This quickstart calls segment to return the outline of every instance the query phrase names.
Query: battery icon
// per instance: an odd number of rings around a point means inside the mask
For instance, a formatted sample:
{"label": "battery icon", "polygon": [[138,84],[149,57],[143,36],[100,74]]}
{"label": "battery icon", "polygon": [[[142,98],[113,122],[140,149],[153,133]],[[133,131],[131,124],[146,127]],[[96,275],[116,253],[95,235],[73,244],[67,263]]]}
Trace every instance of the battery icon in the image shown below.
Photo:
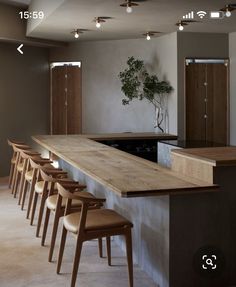
{"label": "battery icon", "polygon": [[224,17],[224,12],[222,11],[211,11],[210,14],[210,18],[213,19],[223,19]]}

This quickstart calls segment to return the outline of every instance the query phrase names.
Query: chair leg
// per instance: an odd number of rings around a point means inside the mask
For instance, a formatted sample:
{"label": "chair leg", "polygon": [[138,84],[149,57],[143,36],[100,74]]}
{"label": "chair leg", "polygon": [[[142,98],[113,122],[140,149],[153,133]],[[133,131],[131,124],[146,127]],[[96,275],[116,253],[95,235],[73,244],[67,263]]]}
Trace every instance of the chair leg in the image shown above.
{"label": "chair leg", "polygon": [[24,176],[24,174],[22,173],[20,173],[20,179],[19,190],[19,194],[18,205],[22,204],[21,203],[23,191],[24,181],[25,181]]}
{"label": "chair leg", "polygon": [[107,252],[108,264],[110,267],[111,265],[111,244],[110,237],[106,237]]}
{"label": "chair leg", "polygon": [[102,238],[98,238],[99,255],[101,259],[103,256],[103,247]]}
{"label": "chair leg", "polygon": [[39,234],[41,226],[43,215],[44,208],[46,199],[46,197],[43,193],[42,195],[40,205],[38,219],[37,227],[36,232],[36,237],[39,237]]}
{"label": "chair leg", "polygon": [[13,188],[13,193],[15,199],[16,197],[17,191],[18,189],[19,181],[20,177],[19,179],[20,175],[18,171],[16,173],[16,177]]}
{"label": "chair leg", "polygon": [[41,242],[41,246],[44,246],[45,244],[46,235],[47,231],[48,225],[50,214],[50,209],[48,208],[47,207],[46,212],[44,223],[43,232]]}
{"label": "chair leg", "polygon": [[48,261],[50,262],[52,261],[53,253],[55,245],[57,232],[58,228],[59,220],[60,219],[59,212],[56,212],[55,215],[54,220],[52,233],[51,238],[51,240],[49,254]]}
{"label": "chair leg", "polygon": [[30,225],[33,225],[34,218],[35,214],[36,206],[37,206],[38,194],[37,192],[34,192],[34,197],[32,209],[31,218]]}
{"label": "chair leg", "polygon": [[33,197],[34,193],[35,183],[37,181],[33,180],[32,181],[30,186],[29,195],[28,204],[26,218],[29,219],[30,212],[31,210]]}
{"label": "chair leg", "polygon": [[128,265],[129,281],[129,287],[133,287],[133,266],[132,249],[132,241],[131,228],[128,228],[125,235],[126,241],[126,245],[127,261]]}
{"label": "chair leg", "polygon": [[59,251],[58,258],[57,267],[57,271],[56,269],[57,274],[59,274],[61,269],[61,265],[63,256],[64,250],[66,239],[67,233],[67,229],[63,226],[62,234],[61,237],[61,241]]}
{"label": "chair leg", "polygon": [[28,182],[26,179],[24,182],[22,195],[21,210],[25,209],[24,208],[24,205],[27,192],[28,188]]}
{"label": "chair leg", "polygon": [[11,188],[11,193],[14,194],[14,188],[16,180],[17,169],[17,165],[15,164],[14,166],[12,179]]}
{"label": "chair leg", "polygon": [[77,240],[75,254],[73,266],[73,268],[71,282],[71,287],[74,287],[76,282],[77,276],[80,260],[81,253],[83,242],[83,240],[82,242],[80,238],[78,235]]}
{"label": "chair leg", "polygon": [[8,185],[10,189],[12,185],[13,176],[14,166],[14,164],[11,164],[9,178],[9,182]]}

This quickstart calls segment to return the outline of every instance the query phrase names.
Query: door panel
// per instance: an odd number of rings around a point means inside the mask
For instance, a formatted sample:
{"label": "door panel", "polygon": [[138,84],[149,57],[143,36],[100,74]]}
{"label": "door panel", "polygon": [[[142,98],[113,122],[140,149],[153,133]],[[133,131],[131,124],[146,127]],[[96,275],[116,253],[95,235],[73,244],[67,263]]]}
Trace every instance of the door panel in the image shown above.
{"label": "door panel", "polygon": [[207,67],[208,97],[207,112],[208,116],[207,123],[207,141],[211,141],[213,142],[227,144],[227,125],[228,117],[227,119],[228,112],[227,108],[228,104],[228,67],[224,64],[208,64]]}
{"label": "door panel", "polygon": [[205,83],[206,65],[204,64],[189,64],[186,68],[186,140],[205,140],[206,136],[206,124],[204,116],[205,114],[205,108],[206,88],[204,84]]}
{"label": "door panel", "polygon": [[70,134],[76,134],[81,133],[82,127],[82,109],[81,88],[81,70],[82,69],[77,66],[68,66],[67,69],[67,77],[68,85],[67,83],[68,88],[67,93],[67,133]]}
{"label": "door panel", "polygon": [[64,66],[60,66],[58,67],[54,67],[51,72],[51,94],[52,92],[51,101],[51,133],[54,134],[65,134],[67,133],[66,122],[66,108],[65,104],[66,100],[66,91],[65,93],[66,85],[66,77],[65,79],[66,67]]}

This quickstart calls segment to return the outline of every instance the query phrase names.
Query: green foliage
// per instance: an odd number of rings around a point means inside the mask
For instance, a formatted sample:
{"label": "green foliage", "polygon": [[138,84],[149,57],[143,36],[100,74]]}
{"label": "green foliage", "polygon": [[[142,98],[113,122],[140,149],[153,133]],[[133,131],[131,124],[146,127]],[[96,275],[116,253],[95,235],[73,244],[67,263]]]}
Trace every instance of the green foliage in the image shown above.
{"label": "green foliage", "polygon": [[127,97],[122,100],[123,105],[127,105],[134,99],[142,100],[145,98],[150,102],[156,107],[158,107],[161,105],[160,100],[160,96],[165,94],[169,94],[173,89],[168,82],[164,81],[160,81],[156,75],[150,75],[147,71],[144,66],[144,62],[133,57],[129,57],[127,62],[128,68],[118,74],[121,81],[122,85],[121,89],[124,94]]}

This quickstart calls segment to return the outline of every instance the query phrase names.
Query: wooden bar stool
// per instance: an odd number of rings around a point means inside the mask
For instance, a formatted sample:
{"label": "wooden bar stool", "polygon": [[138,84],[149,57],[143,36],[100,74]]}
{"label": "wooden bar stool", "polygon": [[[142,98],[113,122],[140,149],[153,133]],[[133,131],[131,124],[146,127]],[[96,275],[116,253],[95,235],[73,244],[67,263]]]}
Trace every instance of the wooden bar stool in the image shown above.
{"label": "wooden bar stool", "polygon": [[[40,178],[39,180],[35,185],[33,200],[33,203],[31,216],[31,220],[30,224],[33,225],[33,222],[38,199],[39,195],[41,198],[39,208],[37,225],[36,232],[36,237],[39,237],[39,234],[41,226],[44,209],[46,200],[48,196],[48,194],[52,194],[54,189],[55,189],[55,182],[50,183],[47,181],[42,180],[41,175],[42,174],[39,174]],[[66,180],[67,173],[64,171],[60,169],[52,168],[52,169],[40,167],[40,170],[42,170],[48,174],[50,176],[58,180],[62,179]]]}
{"label": "wooden bar stool", "polygon": [[[41,245],[44,246],[45,242],[48,225],[50,214],[52,211],[54,214],[54,218],[52,231],[51,238],[49,254],[48,261],[51,262],[55,245],[59,221],[64,214],[66,202],[66,199],[63,199],[61,206],[57,205],[58,200],[58,196],[57,192],[50,190],[48,197],[46,200],[46,212]],[[47,175],[43,170],[40,170],[43,181],[54,182],[54,183],[58,182],[70,189],[74,189],[75,193],[79,191],[83,191],[83,194],[92,199],[95,196],[90,193],[85,191],[86,186],[73,181],[69,182],[68,180],[58,179],[52,177]],[[82,205],[81,201],[77,200],[72,200],[71,207],[71,212],[80,211]],[[101,208],[103,204],[99,203],[100,204],[94,204],[90,206],[90,209]],[[99,252],[101,258],[102,256],[102,239],[100,239],[99,244]]]}
{"label": "wooden bar stool", "polygon": [[25,173],[24,184],[23,182],[22,200],[21,207],[22,211],[24,209],[24,205],[27,192],[29,189],[29,195],[27,211],[26,218],[28,219],[29,217],[32,203],[33,195],[34,188],[38,178],[39,172],[39,167],[43,167],[52,168],[54,167],[50,164],[53,162],[49,159],[40,157],[35,157],[29,156],[29,159],[27,169]]}
{"label": "wooden bar stool", "polygon": [[20,173],[20,179],[19,190],[19,194],[18,205],[20,205],[22,201],[22,198],[25,181],[25,175],[26,173],[29,169],[29,162],[30,158],[40,159],[41,158],[39,153],[31,150],[27,151],[29,150],[24,151],[24,150],[20,152],[20,156],[22,160],[23,166],[22,172],[21,170]]}
{"label": "wooden bar stool", "polygon": [[17,154],[16,161],[13,178],[13,188],[12,192],[15,198],[21,181],[21,175],[23,170],[25,166],[25,163],[23,158],[22,157],[22,151],[26,151],[30,153],[30,152],[34,153],[31,148],[27,146],[22,148],[23,147],[13,146],[14,150]]}
{"label": "wooden bar stool", "polygon": [[[125,236],[127,257],[129,276],[129,287],[133,287],[133,271],[132,248],[132,244],[131,229],[134,225],[125,218],[113,210],[109,209],[97,209],[89,210],[90,204],[99,203],[103,203],[106,199],[90,198],[82,193],[73,194],[59,183],[57,183],[58,193],[58,203],[61,207],[63,198],[67,199],[65,211],[65,215],[63,219],[63,228],[58,258],[57,269],[57,273],[60,273],[61,266],[67,234],[68,230],[77,236],[75,255],[74,259],[71,283],[71,287],[75,286],[76,279],[78,270],[83,242],[97,238],[108,237],[117,235],[121,235]],[[74,199],[80,200],[82,204],[81,212],[71,213],[70,215],[71,203]]]}
{"label": "wooden bar stool", "polygon": [[14,152],[13,145],[25,145],[25,143],[21,141],[17,141],[8,139],[7,141],[9,146],[12,148],[12,155],[10,169],[9,177],[9,181],[8,185],[10,189],[12,185],[13,176],[13,173],[16,161],[16,152]]}

